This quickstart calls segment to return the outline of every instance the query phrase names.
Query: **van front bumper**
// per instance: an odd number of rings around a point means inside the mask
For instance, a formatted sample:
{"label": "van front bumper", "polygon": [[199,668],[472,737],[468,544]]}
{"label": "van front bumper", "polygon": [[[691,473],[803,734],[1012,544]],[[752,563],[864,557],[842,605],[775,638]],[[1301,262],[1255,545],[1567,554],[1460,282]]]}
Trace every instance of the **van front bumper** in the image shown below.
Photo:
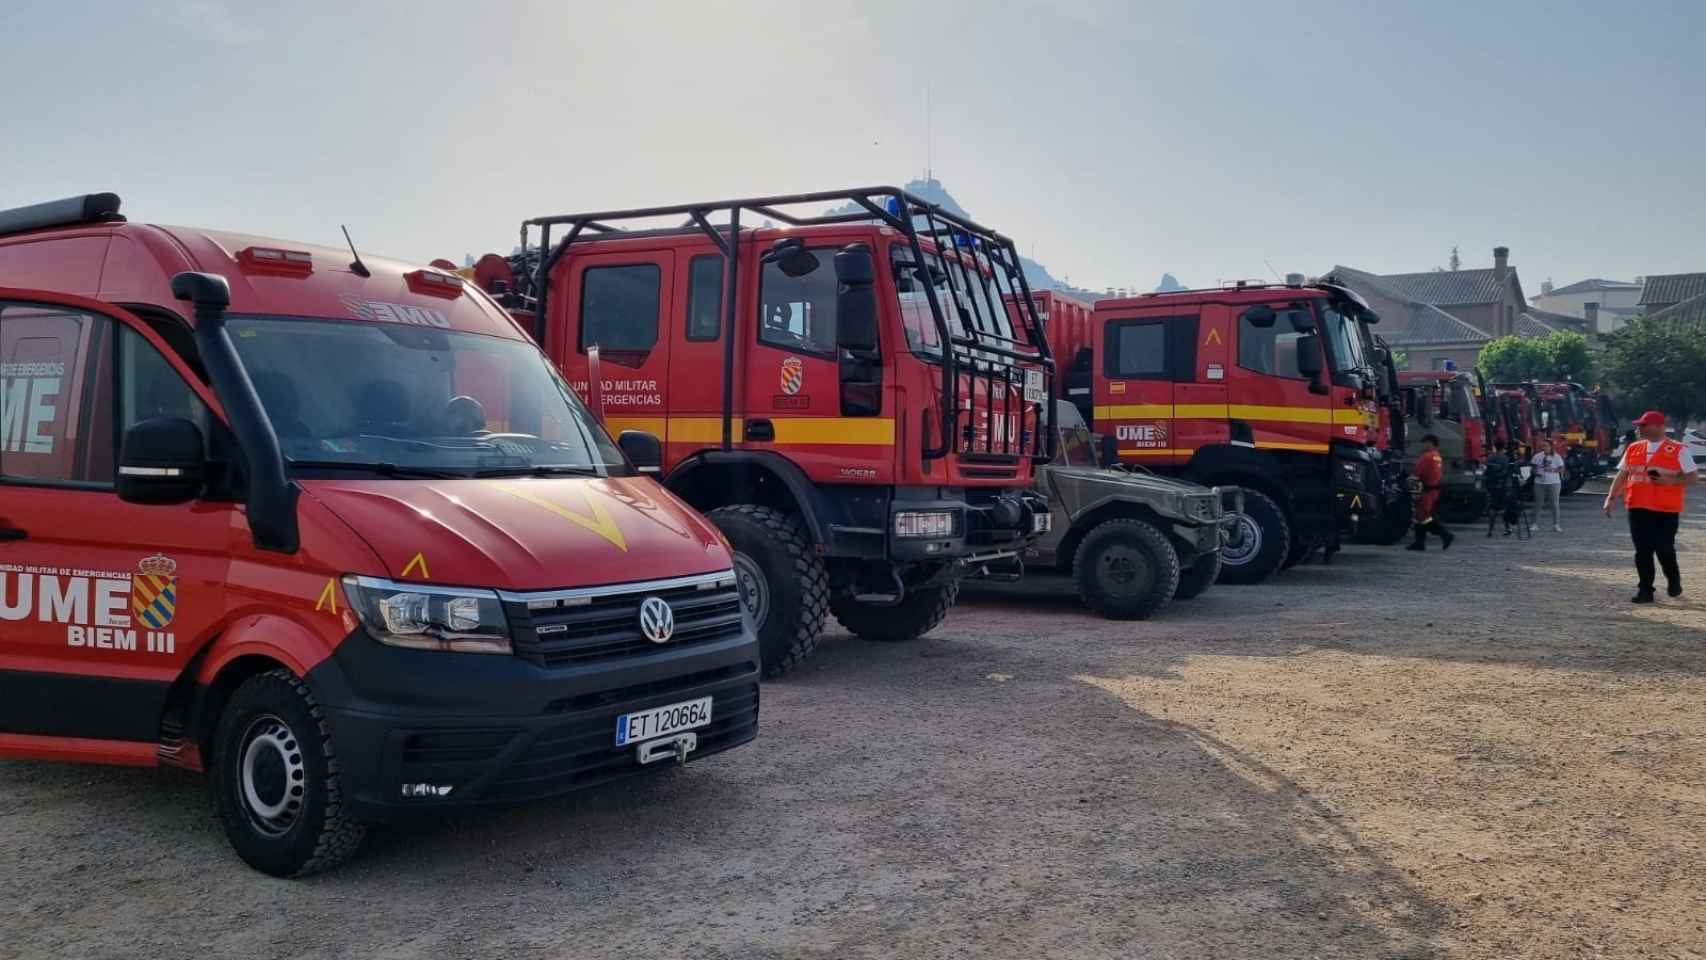
{"label": "van front bumper", "polygon": [[359,628],[306,678],[324,709],[342,775],[343,803],[357,819],[384,820],[402,814],[485,803],[521,801],[565,793],[671,765],[672,759],[640,764],[636,744],[616,745],[617,717],[630,713],[711,696],[711,723],[692,730],[698,744],[684,759],[689,763],[751,741],[756,736],[759,707],[759,658],[751,630],[725,640],[660,649],[637,656],[566,667],[544,666],[522,657],[399,649],[383,645]]}

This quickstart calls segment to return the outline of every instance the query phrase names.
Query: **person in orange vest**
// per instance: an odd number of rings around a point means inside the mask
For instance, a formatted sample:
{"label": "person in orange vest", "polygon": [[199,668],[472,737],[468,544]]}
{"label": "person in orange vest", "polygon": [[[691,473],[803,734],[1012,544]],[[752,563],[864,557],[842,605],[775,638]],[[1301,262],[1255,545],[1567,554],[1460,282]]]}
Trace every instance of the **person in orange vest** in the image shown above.
{"label": "person in orange vest", "polygon": [[1682,587],[1675,549],[1675,539],[1684,507],[1686,486],[1700,477],[1688,447],[1665,436],[1665,417],[1660,411],[1648,411],[1634,421],[1642,436],[1628,445],[1602,508],[1608,518],[1619,493],[1624,495],[1639,582],[1633,603],[1652,603],[1654,599],[1655,557],[1666,575],[1668,597],[1681,596]]}
{"label": "person in orange vest", "polygon": [[1412,488],[1416,499],[1414,529],[1415,539],[1406,549],[1416,551],[1425,551],[1428,535],[1431,531],[1442,539],[1442,549],[1449,549],[1455,537],[1434,515],[1441,495],[1441,485],[1444,471],[1442,458],[1438,450],[1439,440],[1436,435],[1429,434],[1423,437],[1424,450],[1417,462],[1412,480]]}

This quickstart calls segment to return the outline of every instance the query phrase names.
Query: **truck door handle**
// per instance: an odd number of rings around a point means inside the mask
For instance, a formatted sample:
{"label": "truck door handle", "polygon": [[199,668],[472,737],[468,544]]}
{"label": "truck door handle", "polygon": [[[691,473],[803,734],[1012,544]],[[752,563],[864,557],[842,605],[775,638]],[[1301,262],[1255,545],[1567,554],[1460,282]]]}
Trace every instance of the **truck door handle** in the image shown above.
{"label": "truck door handle", "polygon": [[21,540],[27,538],[27,531],[21,528],[9,527],[0,527],[0,541],[13,540]]}
{"label": "truck door handle", "polygon": [[745,431],[747,440],[755,440],[761,443],[768,443],[776,438],[776,425],[765,418],[759,417],[747,421]]}

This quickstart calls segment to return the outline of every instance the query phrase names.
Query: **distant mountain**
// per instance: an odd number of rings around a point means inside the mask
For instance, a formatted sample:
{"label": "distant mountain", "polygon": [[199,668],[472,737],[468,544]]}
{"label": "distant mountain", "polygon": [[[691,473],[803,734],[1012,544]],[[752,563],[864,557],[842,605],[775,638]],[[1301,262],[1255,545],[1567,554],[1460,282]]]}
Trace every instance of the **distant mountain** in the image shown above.
{"label": "distant mountain", "polygon": [[[1111,290],[1099,291],[1074,286],[1056,277],[1042,264],[1028,257],[1021,256],[1021,265],[1028,283],[1033,290],[1054,290],[1086,300],[1094,300],[1110,295]],[[946,189],[937,178],[911,180],[901,188],[922,199],[938,205],[954,215],[976,220]],[[1156,292],[1187,289],[1171,273],[1164,273]],[[834,212],[856,212],[857,208],[852,204]]]}

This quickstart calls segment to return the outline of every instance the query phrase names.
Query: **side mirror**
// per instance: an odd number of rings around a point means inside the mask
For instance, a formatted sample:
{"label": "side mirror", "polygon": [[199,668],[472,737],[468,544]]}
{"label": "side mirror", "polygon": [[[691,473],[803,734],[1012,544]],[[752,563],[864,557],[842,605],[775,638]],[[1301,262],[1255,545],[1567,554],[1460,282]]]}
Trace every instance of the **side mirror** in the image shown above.
{"label": "side mirror", "polygon": [[1261,304],[1250,308],[1243,313],[1242,319],[1257,328],[1269,328],[1273,326],[1277,317],[1276,311],[1270,306],[1265,304]]}
{"label": "side mirror", "polygon": [[1295,341],[1296,361],[1299,373],[1310,380],[1309,389],[1311,393],[1324,394],[1329,390],[1323,381],[1324,363],[1321,353],[1321,345],[1319,336],[1312,334],[1304,334]]}
{"label": "side mirror", "polygon": [[206,459],[205,440],[200,429],[193,421],[181,418],[154,418],[137,423],[124,433],[116,479],[116,490],[122,501],[141,504],[176,504],[193,500],[201,494],[205,485]]}
{"label": "side mirror", "polygon": [[835,253],[834,263],[838,284],[836,299],[836,342],[838,347],[854,353],[870,353],[879,349],[878,314],[874,283],[875,268],[872,252],[868,245],[856,242]]}
{"label": "side mirror", "polygon": [[797,237],[778,239],[761,258],[762,263],[776,263],[783,274],[791,278],[797,278],[805,276],[816,270],[821,263],[816,256],[806,248],[803,240]]}
{"label": "side mirror", "polygon": [[633,430],[623,430],[618,437],[618,445],[624,454],[640,472],[650,474],[660,473],[662,456],[661,442],[657,436],[649,432]]}

